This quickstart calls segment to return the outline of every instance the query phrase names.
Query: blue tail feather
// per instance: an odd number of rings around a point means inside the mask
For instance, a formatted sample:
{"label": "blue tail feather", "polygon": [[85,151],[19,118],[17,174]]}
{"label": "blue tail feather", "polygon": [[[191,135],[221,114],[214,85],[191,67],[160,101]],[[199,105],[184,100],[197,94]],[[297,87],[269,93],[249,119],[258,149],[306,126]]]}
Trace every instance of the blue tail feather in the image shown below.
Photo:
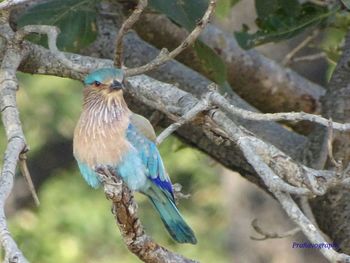
{"label": "blue tail feather", "polygon": [[159,201],[158,199],[148,196],[158,212],[159,212],[161,218],[166,228],[173,239],[180,243],[189,243],[196,244],[197,242],[196,238],[193,231],[187,224],[182,217],[175,204],[166,196],[166,202]]}

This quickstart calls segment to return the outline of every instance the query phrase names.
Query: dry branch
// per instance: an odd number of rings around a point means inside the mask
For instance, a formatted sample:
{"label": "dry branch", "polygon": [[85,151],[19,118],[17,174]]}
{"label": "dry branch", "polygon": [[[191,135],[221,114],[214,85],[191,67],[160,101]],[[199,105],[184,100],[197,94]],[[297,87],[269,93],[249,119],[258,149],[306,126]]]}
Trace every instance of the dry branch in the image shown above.
{"label": "dry branch", "polygon": [[166,138],[172,134],[174,132],[180,127],[194,118],[200,113],[209,109],[210,105],[209,96],[204,96],[192,109],[187,112],[180,118],[174,123],[173,123],[164,130],[161,134],[157,136],[156,143],[157,145],[161,144],[164,140]]}
{"label": "dry branch", "polygon": [[112,212],[115,217],[118,226],[122,235],[124,242],[129,250],[143,261],[149,263],[195,263],[196,261],[191,260],[170,251],[154,242],[150,237],[146,235],[142,225],[137,215],[137,205],[134,199],[133,194],[123,182],[119,176],[115,174],[109,169],[105,167],[98,167],[96,170],[100,177],[100,179],[103,183],[105,194],[108,200],[112,201]]}
{"label": "dry branch", "polygon": [[18,5],[26,3],[31,1],[33,0],[6,0],[0,3],[0,10],[3,10],[10,9]]}
{"label": "dry branch", "polygon": [[[19,44],[16,40],[16,36],[12,33],[12,37],[8,41],[5,54],[1,64],[0,77],[0,107],[2,115],[2,120],[5,130],[8,144],[7,145],[4,157],[0,180],[0,242],[5,251],[5,257],[4,262],[10,262],[27,263],[27,260],[17,246],[8,229],[4,209],[6,200],[11,192],[13,187],[15,173],[20,154],[26,150],[26,144],[17,108],[16,99],[16,92],[18,88],[18,85],[16,77],[16,71],[25,55],[23,51],[20,49]],[[8,37],[10,36],[12,31],[7,23],[4,21],[3,27],[7,27]]]}
{"label": "dry branch", "polygon": [[282,62],[282,64],[286,66],[286,65],[290,64],[291,61],[293,61],[293,56],[294,58],[296,54],[305,47],[318,36],[319,32],[319,29],[316,29],[300,43],[286,55]]}
{"label": "dry branch", "polygon": [[116,39],[115,49],[114,64],[117,68],[122,68],[123,62],[123,56],[122,58],[123,52],[123,38],[126,33],[134,24],[139,18],[144,9],[147,7],[148,1],[149,0],[140,0],[135,8],[135,9],[132,13],[123,23],[118,32]]}
{"label": "dry branch", "polygon": [[32,180],[31,177],[27,164],[27,157],[25,153],[21,153],[19,159],[19,164],[21,172],[27,183],[33,199],[36,206],[40,206],[40,202]]}
{"label": "dry branch", "polygon": [[[320,112],[320,104],[319,99],[325,92],[324,88],[307,80],[292,70],[284,68],[279,64],[254,50],[247,51],[240,48],[232,34],[224,32],[214,25],[209,24],[200,36],[200,40],[213,49],[221,57],[227,68],[227,80],[235,91],[245,100],[256,107],[262,112],[304,111],[310,113]],[[142,15],[140,20],[135,26],[137,33],[146,41],[159,48],[164,47],[171,49],[182,42],[187,33],[186,29],[180,28],[163,15],[155,14],[151,12]],[[211,76],[210,72],[202,65],[201,61],[196,52],[193,48],[188,48],[182,54],[177,57],[177,60],[205,76],[209,79]],[[142,56],[143,52],[137,55]],[[156,71],[162,71],[161,68]]]}
{"label": "dry branch", "polygon": [[332,123],[332,129],[345,132],[346,131],[350,131],[350,123],[345,123],[331,122],[327,119],[321,116],[313,114],[302,112],[268,113],[260,113],[249,111],[236,107],[228,102],[223,96],[218,93],[213,93],[210,98],[212,103],[218,106],[228,113],[230,114],[237,115],[245,119],[253,120],[258,121],[294,121],[292,122],[307,121],[319,124],[328,127]]}
{"label": "dry branch", "polygon": [[[289,194],[280,192],[275,192],[274,194],[277,199],[280,203],[287,214],[300,228],[304,234],[309,240],[311,242],[314,244],[328,243],[327,242],[322,235],[322,234],[314,224],[307,218],[294,201]],[[337,252],[332,248],[321,247],[320,251],[330,262],[335,263],[346,263],[350,261],[350,256]]]}
{"label": "dry branch", "polygon": [[167,49],[162,49],[159,55],[155,59],[143,66],[131,69],[125,69],[125,76],[132,76],[142,74],[149,71],[155,69],[166,62],[174,58],[184,50],[188,47],[192,45],[207,25],[209,22],[211,17],[214,12],[217,0],[210,0],[208,8],[202,18],[197,24],[197,25],[193,30],[179,46],[169,53]]}
{"label": "dry branch", "polygon": [[36,25],[27,25],[17,31],[16,36],[17,37],[17,41],[23,41],[24,37],[29,34],[34,33],[42,34],[46,34],[48,38],[48,46],[51,52],[53,52],[54,56],[60,60],[62,64],[63,64],[75,71],[82,73],[87,73],[89,72],[89,68],[88,68],[84,65],[77,64],[73,62],[65,57],[64,53],[58,50],[57,45],[57,39],[58,35],[60,32],[59,28],[55,27],[56,26]]}
{"label": "dry branch", "polygon": [[294,228],[288,231],[281,233],[273,232],[269,232],[261,228],[258,224],[258,220],[256,219],[254,219],[251,224],[253,228],[258,234],[262,235],[262,237],[255,237],[251,236],[250,238],[253,240],[257,241],[261,241],[269,239],[278,239],[287,237],[292,236],[301,231],[299,227]]}

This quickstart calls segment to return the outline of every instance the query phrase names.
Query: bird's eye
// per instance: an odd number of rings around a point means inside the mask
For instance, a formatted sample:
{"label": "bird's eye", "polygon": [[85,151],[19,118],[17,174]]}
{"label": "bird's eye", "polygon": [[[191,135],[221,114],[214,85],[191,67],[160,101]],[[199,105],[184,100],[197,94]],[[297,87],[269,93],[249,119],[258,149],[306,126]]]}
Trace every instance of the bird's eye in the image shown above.
{"label": "bird's eye", "polygon": [[94,81],[94,85],[97,87],[99,87],[101,84],[102,83],[98,81]]}

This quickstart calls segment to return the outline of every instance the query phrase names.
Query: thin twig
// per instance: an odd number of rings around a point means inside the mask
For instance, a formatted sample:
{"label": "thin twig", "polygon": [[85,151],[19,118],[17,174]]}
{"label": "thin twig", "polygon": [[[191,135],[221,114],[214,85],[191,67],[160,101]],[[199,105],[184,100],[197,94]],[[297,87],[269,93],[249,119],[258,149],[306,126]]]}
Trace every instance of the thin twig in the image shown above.
{"label": "thin twig", "polygon": [[327,54],[325,52],[321,52],[319,53],[308,55],[303,56],[299,57],[296,57],[291,60],[291,62],[298,62],[311,61],[323,58],[327,58]]}
{"label": "thin twig", "polygon": [[124,241],[129,250],[141,259],[142,261],[152,263],[174,262],[185,263],[195,263],[195,261],[188,259],[178,254],[174,253],[159,245],[147,235],[146,235],[142,225],[137,215],[137,205],[134,199],[133,194],[123,182],[119,176],[115,174],[112,170],[105,167],[98,167],[96,170],[103,184],[106,196],[112,203],[112,212],[115,217],[118,226],[121,232]]}
{"label": "thin twig", "polygon": [[177,122],[173,123],[169,126],[157,137],[156,142],[157,145],[161,144],[164,140],[165,139],[180,127],[194,118],[200,113],[209,109],[210,105],[208,96],[204,96],[192,109],[187,112],[181,117],[179,118]]}
{"label": "thin twig", "polygon": [[115,47],[114,65],[118,68],[122,68],[123,62],[123,38],[124,36],[127,32],[134,24],[139,18],[144,9],[146,8],[148,4],[148,0],[140,0],[135,8],[135,9],[132,13],[123,23],[117,34]]}
{"label": "thin twig", "polygon": [[258,234],[262,235],[262,237],[256,237],[250,236],[250,239],[257,241],[261,241],[269,239],[278,239],[287,237],[292,236],[301,231],[302,230],[298,227],[296,227],[288,231],[282,233],[272,232],[268,232],[261,228],[258,224],[258,220],[256,219],[254,219],[251,223],[251,224],[254,229]]}
{"label": "thin twig", "polygon": [[282,62],[283,65],[285,66],[289,64],[294,56],[302,49],[308,45],[319,33],[319,29],[316,29],[300,43],[286,55]]}
{"label": "thin twig", "polygon": [[30,173],[28,169],[26,159],[27,161],[27,157],[25,153],[21,153],[19,159],[19,164],[21,172],[27,183],[32,196],[34,201],[35,205],[38,206],[40,205],[40,202],[32,180],[31,177]]}
{"label": "thin twig", "polygon": [[22,41],[26,35],[33,33],[44,34],[46,34],[48,38],[48,46],[51,52],[53,52],[56,57],[61,61],[61,63],[75,71],[82,73],[88,73],[91,69],[85,65],[78,64],[73,62],[67,58],[66,57],[63,52],[59,51],[57,47],[57,39],[58,35],[60,32],[59,28],[55,27],[56,26],[38,25],[28,25],[23,27],[16,32],[16,35],[17,41]]}
{"label": "thin twig", "polygon": [[[245,119],[251,120],[262,121],[297,121],[295,122],[304,121],[308,121],[322,125],[328,128],[329,124],[329,120],[320,116],[303,112],[297,112],[275,113],[261,113],[249,111],[237,107],[228,102],[225,97],[216,92],[212,92],[210,98],[211,103],[217,106],[226,112],[230,114],[236,115]],[[332,122],[333,129],[340,131],[350,131],[350,123],[346,123],[344,124],[336,122]]]}
{"label": "thin twig", "polygon": [[215,9],[216,3],[217,0],[210,0],[208,8],[205,13],[201,20],[197,24],[197,25],[191,33],[187,37],[179,46],[169,53],[168,49],[163,49],[160,53],[155,59],[143,66],[135,68],[125,69],[125,76],[132,76],[142,74],[146,72],[150,71],[154,69],[168,61],[174,58],[184,50],[191,45],[192,45],[209,22],[212,15]]}
{"label": "thin twig", "polygon": [[[325,244],[328,242],[324,238],[319,230],[313,224],[303,213],[294,201],[289,194],[280,192],[273,192],[273,193],[277,199],[281,204],[284,210],[287,214],[300,228],[304,234],[310,241],[311,243],[316,244]],[[333,248],[325,247],[319,247],[319,251],[331,262],[346,263],[350,261],[350,256],[340,253],[336,252]]]}
{"label": "thin twig", "polygon": [[327,131],[328,131],[327,146],[328,152],[328,156],[331,162],[337,169],[337,170],[341,170],[342,168],[342,162],[338,161],[336,161],[333,155],[333,137],[334,139],[333,130],[333,124],[332,119],[330,119]]}
{"label": "thin twig", "polygon": [[178,183],[174,183],[176,184],[173,184],[173,188],[175,199],[177,202],[181,199],[189,199],[191,196],[191,194],[186,194],[182,193],[182,185]]}

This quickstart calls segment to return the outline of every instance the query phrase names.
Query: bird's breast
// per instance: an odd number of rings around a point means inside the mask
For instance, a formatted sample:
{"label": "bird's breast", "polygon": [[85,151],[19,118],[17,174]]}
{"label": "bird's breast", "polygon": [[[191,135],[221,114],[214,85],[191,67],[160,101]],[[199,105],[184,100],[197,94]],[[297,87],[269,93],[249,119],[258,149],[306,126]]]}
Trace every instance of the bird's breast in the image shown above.
{"label": "bird's breast", "polygon": [[74,155],[76,159],[92,168],[96,167],[96,165],[118,165],[126,152],[128,152],[131,146],[127,140],[125,135],[129,122],[129,118],[126,117],[113,120],[105,121],[95,116],[86,116],[87,114],[83,112],[75,129],[73,144]]}

